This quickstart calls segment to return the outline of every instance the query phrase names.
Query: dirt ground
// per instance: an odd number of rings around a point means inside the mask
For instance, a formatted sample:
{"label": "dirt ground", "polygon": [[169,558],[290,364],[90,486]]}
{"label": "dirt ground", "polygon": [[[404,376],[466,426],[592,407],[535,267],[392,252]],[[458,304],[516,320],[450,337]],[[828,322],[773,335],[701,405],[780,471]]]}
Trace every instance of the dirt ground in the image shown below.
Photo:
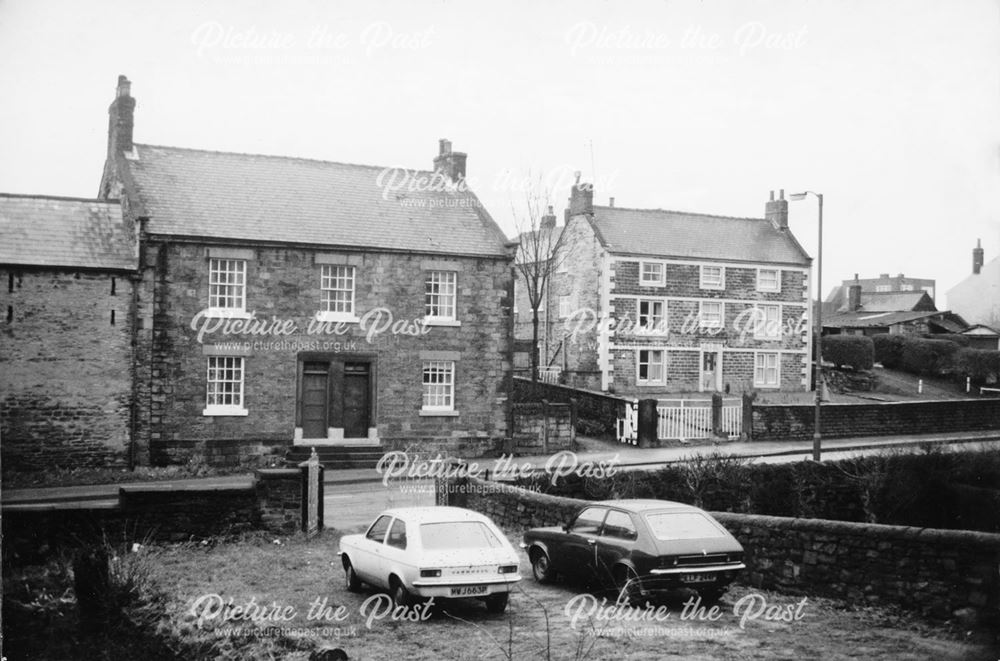
{"label": "dirt ground", "polygon": [[[380,606],[382,600],[374,590],[353,595],[345,590],[336,551],[337,535],[327,533],[316,539],[259,540],[205,548],[175,547],[157,551],[156,579],[169,589],[168,615],[170,627],[203,641],[214,639],[218,658],[266,658],[306,659],[313,648],[327,644],[341,648],[353,659],[813,659],[932,659],[936,661],[999,658],[996,642],[988,632],[971,633],[884,608],[853,606],[829,600],[754,590],[745,586],[733,586],[716,611],[684,612],[686,594],[665,601],[656,618],[641,609],[589,611],[594,604],[581,586],[561,584],[540,586],[531,579],[527,558],[522,555],[521,572],[524,577],[505,615],[489,615],[480,601],[453,601],[427,614],[425,621],[392,621]],[[212,592],[241,605],[253,600],[292,617],[280,622],[245,623],[197,622],[191,611],[196,599]]]}

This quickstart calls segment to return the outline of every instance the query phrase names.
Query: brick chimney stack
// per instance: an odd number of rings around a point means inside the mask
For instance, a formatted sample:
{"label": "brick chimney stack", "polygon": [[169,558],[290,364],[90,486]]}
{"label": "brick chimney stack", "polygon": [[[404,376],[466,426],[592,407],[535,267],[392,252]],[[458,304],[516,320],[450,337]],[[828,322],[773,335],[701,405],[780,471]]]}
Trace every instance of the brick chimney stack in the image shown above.
{"label": "brick chimney stack", "polygon": [[575,172],[576,180],[574,184],[571,188],[571,192],[569,208],[569,216],[573,216],[583,214],[593,215],[593,199],[594,189],[593,184],[580,182],[580,172]]}
{"label": "brick chimney stack", "polygon": [[130,82],[125,75],[119,75],[118,80],[115,99],[109,107],[108,158],[113,160],[120,152],[131,152],[133,148],[133,135],[135,100],[130,94]]}
{"label": "brick chimney stack", "polygon": [[861,286],[858,278],[858,274],[855,274],[854,282],[848,286],[848,294],[847,311],[850,312],[858,311],[861,307],[861,298],[862,286]]}
{"label": "brick chimney stack", "polygon": [[984,252],[981,243],[981,239],[977,239],[977,246],[973,250],[973,274],[979,274],[984,263]]}
{"label": "brick chimney stack", "polygon": [[554,229],[556,226],[556,216],[554,213],[553,207],[551,205],[547,207],[547,213],[540,218],[540,229]]}
{"label": "brick chimney stack", "polygon": [[779,199],[775,200],[774,195],[774,191],[770,191],[770,198],[765,207],[765,218],[778,230],[783,231],[788,229],[788,202],[784,198],[784,190],[780,189]]}
{"label": "brick chimney stack", "polygon": [[467,154],[462,152],[453,152],[451,141],[446,139],[439,139],[439,154],[434,159],[433,163],[435,172],[440,172],[451,181],[456,183],[465,179],[466,175],[466,164]]}

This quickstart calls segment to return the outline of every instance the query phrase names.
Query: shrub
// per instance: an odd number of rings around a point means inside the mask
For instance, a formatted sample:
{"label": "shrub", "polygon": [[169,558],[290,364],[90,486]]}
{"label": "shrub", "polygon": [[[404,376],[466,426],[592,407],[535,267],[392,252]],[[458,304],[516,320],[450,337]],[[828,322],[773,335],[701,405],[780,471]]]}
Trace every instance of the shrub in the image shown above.
{"label": "shrub", "polygon": [[1000,382],[1000,351],[993,351],[968,348],[961,348],[953,355],[952,366],[952,373],[963,382],[966,377],[971,378],[972,382],[978,385],[993,384]]}
{"label": "shrub", "polygon": [[952,357],[960,348],[957,344],[946,340],[942,340],[906,337],[903,344],[902,361],[901,368],[910,373],[927,376],[943,376],[952,373]]}
{"label": "shrub", "polygon": [[872,367],[874,359],[874,344],[871,338],[858,335],[836,335],[823,338],[823,358],[828,361],[838,366],[845,366],[857,370],[866,370]]}
{"label": "shrub", "polygon": [[874,360],[882,364],[884,368],[893,369],[899,367],[902,362],[903,345],[905,337],[901,335],[881,334],[872,336],[874,352]]}

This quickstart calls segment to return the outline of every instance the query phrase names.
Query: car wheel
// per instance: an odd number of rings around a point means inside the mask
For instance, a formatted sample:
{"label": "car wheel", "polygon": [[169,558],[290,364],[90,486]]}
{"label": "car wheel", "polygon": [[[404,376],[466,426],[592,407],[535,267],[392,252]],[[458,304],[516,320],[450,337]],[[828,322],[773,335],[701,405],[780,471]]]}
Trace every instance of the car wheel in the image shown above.
{"label": "car wheel", "polygon": [[391,596],[394,603],[397,606],[406,608],[412,605],[413,601],[409,592],[405,586],[399,579],[393,578],[391,581]]}
{"label": "car wheel", "polygon": [[615,568],[613,573],[614,585],[617,592],[617,600],[621,603],[628,604],[638,600],[641,594],[641,588],[639,578],[635,571],[630,567],[622,565]]}
{"label": "car wheel", "polygon": [[347,590],[351,592],[359,592],[362,586],[362,581],[357,576],[350,561],[348,560],[344,564],[345,581]]}
{"label": "car wheel", "polygon": [[496,614],[501,614],[506,610],[509,599],[509,594],[505,592],[503,593],[497,593],[487,596],[485,600],[487,611]]}
{"label": "car wheel", "polygon": [[539,550],[535,550],[531,556],[532,573],[536,581],[542,584],[551,583],[555,578],[555,572],[551,566],[550,560],[546,552]]}

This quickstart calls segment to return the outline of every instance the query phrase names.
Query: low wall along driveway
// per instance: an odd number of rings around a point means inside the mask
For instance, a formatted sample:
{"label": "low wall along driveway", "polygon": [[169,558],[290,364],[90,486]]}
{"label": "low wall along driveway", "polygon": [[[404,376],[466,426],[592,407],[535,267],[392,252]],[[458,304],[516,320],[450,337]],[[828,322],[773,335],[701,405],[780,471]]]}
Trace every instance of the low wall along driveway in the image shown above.
{"label": "low wall along driveway", "polygon": [[[778,590],[794,594],[812,594],[845,599],[859,606],[868,603],[891,603],[937,617],[948,617],[963,609],[971,609],[982,619],[1000,617],[1000,535],[966,531],[942,530],[810,519],[799,519],[729,513],[711,513],[745,546],[747,570],[741,580],[759,588]],[[464,480],[438,480],[438,502],[464,507],[484,513],[507,530],[519,533],[530,527],[560,525],[588,501],[541,494],[503,484],[468,477]]]}

